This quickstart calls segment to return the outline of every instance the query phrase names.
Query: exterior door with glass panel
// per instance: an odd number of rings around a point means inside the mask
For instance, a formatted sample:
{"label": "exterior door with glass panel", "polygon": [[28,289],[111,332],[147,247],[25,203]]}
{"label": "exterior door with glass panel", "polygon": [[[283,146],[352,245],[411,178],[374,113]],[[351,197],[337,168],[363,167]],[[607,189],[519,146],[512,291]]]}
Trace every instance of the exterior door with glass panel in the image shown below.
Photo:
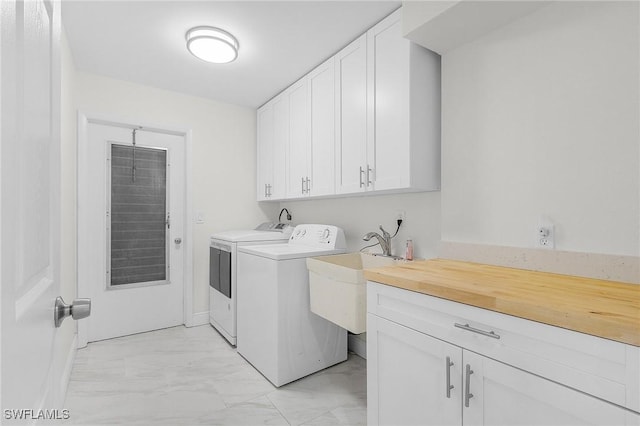
{"label": "exterior door with glass panel", "polygon": [[79,265],[91,265],[91,268],[81,268],[80,283],[90,283],[93,308],[91,320],[87,322],[87,341],[94,341],[174,326],[183,323],[184,204],[185,186],[184,137],[165,133],[93,123],[89,123],[86,153],[86,158],[78,160],[90,167],[91,178],[79,195],[79,231],[84,242],[79,249]]}

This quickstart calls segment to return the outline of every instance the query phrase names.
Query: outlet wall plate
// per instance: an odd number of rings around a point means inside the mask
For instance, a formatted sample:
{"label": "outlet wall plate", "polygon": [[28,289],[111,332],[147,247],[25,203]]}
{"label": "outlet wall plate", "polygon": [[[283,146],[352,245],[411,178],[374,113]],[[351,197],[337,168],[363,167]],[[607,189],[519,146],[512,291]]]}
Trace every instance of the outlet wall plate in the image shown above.
{"label": "outlet wall plate", "polygon": [[548,249],[555,249],[555,227],[553,223],[547,222],[541,222],[536,228],[535,245],[537,248]]}

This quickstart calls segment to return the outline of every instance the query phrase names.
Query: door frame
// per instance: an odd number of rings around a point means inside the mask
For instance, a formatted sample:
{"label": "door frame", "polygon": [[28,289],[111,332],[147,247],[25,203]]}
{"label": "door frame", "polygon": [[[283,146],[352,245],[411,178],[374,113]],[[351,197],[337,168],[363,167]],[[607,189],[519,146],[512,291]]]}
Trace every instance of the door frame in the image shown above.
{"label": "door frame", "polygon": [[[79,110],[77,116],[77,140],[78,158],[77,163],[78,169],[77,188],[79,200],[81,194],[86,194],[89,190],[88,186],[90,173],[87,163],[88,147],[88,124],[97,124],[129,128],[142,128],[149,131],[179,136],[184,138],[185,169],[185,238],[184,245],[185,249],[183,287],[183,324],[188,327],[196,325],[193,316],[193,247],[194,224],[192,219],[194,214],[192,174],[192,130],[187,128],[174,127],[161,124],[145,122],[144,120],[136,120],[129,117],[118,117],[96,113],[89,113]],[[78,348],[85,347],[88,342],[88,325],[79,321],[78,326]],[[78,248],[91,243],[90,235],[82,235],[78,231],[77,236]],[[87,293],[86,289],[89,283],[83,283],[78,280],[77,286],[78,298]],[[89,266],[78,263],[78,276],[84,276],[81,271]],[[78,216],[80,213],[78,204]]]}

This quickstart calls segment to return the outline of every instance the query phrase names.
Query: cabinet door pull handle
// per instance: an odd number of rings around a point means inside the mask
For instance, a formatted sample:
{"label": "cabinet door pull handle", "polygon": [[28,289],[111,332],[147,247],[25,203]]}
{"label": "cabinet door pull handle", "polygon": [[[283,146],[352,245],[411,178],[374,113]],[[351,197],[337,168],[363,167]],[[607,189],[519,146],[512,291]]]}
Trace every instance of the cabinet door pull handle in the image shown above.
{"label": "cabinet door pull handle", "polygon": [[362,167],[360,165],[359,169],[360,173],[360,177],[359,186],[362,188],[364,185],[363,177],[364,175],[364,171]]}
{"label": "cabinet door pull handle", "polygon": [[310,191],[310,180],[308,176],[306,179],[306,192],[309,193]]}
{"label": "cabinet door pull handle", "polygon": [[449,356],[447,356],[446,359],[446,397],[449,398],[451,397],[451,390],[455,388],[454,387],[451,383],[450,376],[451,371],[451,367],[455,364],[451,361]]}
{"label": "cabinet door pull handle", "polygon": [[271,197],[272,195],[272,190],[271,192],[272,186],[270,183],[268,186],[268,196]]}
{"label": "cabinet door pull handle", "polygon": [[469,408],[469,401],[472,397],[473,399],[473,395],[470,391],[470,377],[473,372],[473,371],[468,363],[466,366],[465,373],[465,407]]}
{"label": "cabinet door pull handle", "polygon": [[305,180],[303,176],[301,179],[301,191],[303,195],[305,192]]}
{"label": "cabinet door pull handle", "polygon": [[489,337],[497,339],[500,339],[500,335],[496,334],[494,331],[489,331],[489,332],[479,329],[472,327],[468,324],[464,324],[454,323],[454,326],[458,328],[480,334]]}
{"label": "cabinet door pull handle", "polygon": [[367,170],[366,174],[367,186],[371,185],[372,184],[371,177],[373,171],[374,170],[370,168],[368,164],[367,165]]}
{"label": "cabinet door pull handle", "polygon": [[265,184],[265,188],[264,192],[265,198],[268,197],[268,186],[269,185]]}

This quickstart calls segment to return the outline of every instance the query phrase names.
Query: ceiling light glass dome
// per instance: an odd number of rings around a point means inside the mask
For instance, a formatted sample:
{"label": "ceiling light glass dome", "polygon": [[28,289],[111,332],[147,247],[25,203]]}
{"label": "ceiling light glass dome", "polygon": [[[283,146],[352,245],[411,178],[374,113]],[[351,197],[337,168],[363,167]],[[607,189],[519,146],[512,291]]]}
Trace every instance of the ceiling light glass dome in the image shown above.
{"label": "ceiling light glass dome", "polygon": [[228,63],[234,61],[238,55],[239,44],[236,38],[228,32],[218,28],[206,26],[201,26],[190,29],[186,34],[187,49],[196,57],[207,62],[214,63]]}

